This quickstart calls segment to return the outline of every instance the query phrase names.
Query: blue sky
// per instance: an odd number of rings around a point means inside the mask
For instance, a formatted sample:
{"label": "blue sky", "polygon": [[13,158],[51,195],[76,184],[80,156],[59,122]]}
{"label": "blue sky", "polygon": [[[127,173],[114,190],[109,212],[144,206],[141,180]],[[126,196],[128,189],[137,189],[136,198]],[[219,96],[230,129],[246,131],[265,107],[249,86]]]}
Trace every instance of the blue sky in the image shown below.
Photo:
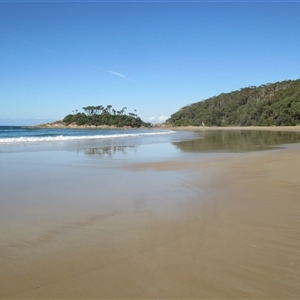
{"label": "blue sky", "polygon": [[243,87],[300,78],[300,2],[244,2],[240,1],[228,2],[204,2],[200,1],[182,2],[177,1],[85,2],[60,1],[54,2],[8,2],[0,2],[0,125],[33,125],[60,119],[74,110],[82,111],[82,106],[93,105],[112,105],[117,111],[126,105],[128,113],[136,109],[139,116],[145,121],[156,123],[163,120],[184,106],[226,92],[237,90]]}

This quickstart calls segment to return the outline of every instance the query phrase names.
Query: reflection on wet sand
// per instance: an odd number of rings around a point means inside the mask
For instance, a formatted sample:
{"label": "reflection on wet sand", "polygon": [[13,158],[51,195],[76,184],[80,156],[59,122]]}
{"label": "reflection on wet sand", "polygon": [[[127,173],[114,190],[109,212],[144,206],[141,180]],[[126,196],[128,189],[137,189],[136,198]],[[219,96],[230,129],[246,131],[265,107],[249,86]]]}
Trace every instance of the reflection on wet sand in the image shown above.
{"label": "reflection on wet sand", "polygon": [[213,151],[220,152],[242,152],[264,150],[269,150],[275,147],[276,148],[280,145],[284,144],[297,143],[300,141],[300,136],[299,132],[259,131],[249,131],[237,130],[235,131],[218,131],[204,132],[201,134],[201,138],[190,141],[174,142],[173,145],[185,152],[209,152]]}
{"label": "reflection on wet sand", "polygon": [[89,148],[80,150],[86,155],[95,156],[111,156],[115,154],[120,154],[125,155],[130,151],[135,151],[137,150],[137,146],[106,146],[108,147],[98,148]]}
{"label": "reflection on wet sand", "polygon": [[[199,133],[198,138],[176,142],[172,142],[172,145],[184,152],[242,152],[266,150],[274,149],[281,146],[279,145],[296,143],[300,142],[300,132],[260,131],[254,130],[252,131],[246,130],[224,131],[208,131]],[[139,145],[131,145],[119,146],[92,147],[78,150],[77,151],[89,156],[101,157],[117,155],[125,155],[137,151]]]}

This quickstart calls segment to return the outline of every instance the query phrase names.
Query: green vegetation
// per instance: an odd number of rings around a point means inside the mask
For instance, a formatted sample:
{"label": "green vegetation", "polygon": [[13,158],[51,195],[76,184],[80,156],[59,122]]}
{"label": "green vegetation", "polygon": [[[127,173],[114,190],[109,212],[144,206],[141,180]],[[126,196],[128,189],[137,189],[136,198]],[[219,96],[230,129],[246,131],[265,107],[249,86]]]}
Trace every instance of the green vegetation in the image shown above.
{"label": "green vegetation", "polygon": [[224,93],[219,95],[184,107],[170,117],[166,123],[175,126],[199,126],[203,125],[208,126],[270,126],[274,125],[279,126],[294,126],[300,124],[300,80],[290,80],[269,84],[265,84],[258,87],[252,86],[228,93]]}
{"label": "green vegetation", "polygon": [[71,114],[67,115],[62,121],[68,125],[70,124],[83,125],[92,125],[99,126],[104,125],[120,127],[128,126],[129,127],[138,128],[142,126],[145,127],[150,127],[151,125],[150,123],[146,123],[142,121],[140,117],[136,114],[136,109],[135,113],[131,113],[125,114],[126,107],[124,107],[119,111],[114,110],[111,105],[107,105],[106,108],[101,105],[98,106],[91,106],[83,107],[84,112],[81,113],[76,111]]}

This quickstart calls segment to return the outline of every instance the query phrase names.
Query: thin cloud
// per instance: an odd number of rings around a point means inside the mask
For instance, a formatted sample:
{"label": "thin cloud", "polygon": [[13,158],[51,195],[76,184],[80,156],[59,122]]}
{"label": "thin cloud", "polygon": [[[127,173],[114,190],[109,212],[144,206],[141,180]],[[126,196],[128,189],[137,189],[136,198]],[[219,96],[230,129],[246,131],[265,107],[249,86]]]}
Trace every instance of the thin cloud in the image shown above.
{"label": "thin cloud", "polygon": [[151,122],[155,122],[162,123],[166,121],[169,117],[170,116],[163,116],[155,117],[157,116],[152,116],[145,119]]}
{"label": "thin cloud", "polygon": [[158,120],[161,122],[167,121],[166,120],[170,117],[168,116],[162,116],[158,117]]}
{"label": "thin cloud", "polygon": [[107,72],[122,78],[133,82],[137,82],[133,80],[122,74],[121,73],[109,70],[107,70]]}
{"label": "thin cloud", "polygon": [[57,52],[52,50],[38,45],[30,42],[26,40],[20,38],[7,34],[2,33],[0,34],[5,35],[11,38],[21,42],[27,44],[36,48],[42,49],[43,50],[57,55],[61,55],[61,54]]}
{"label": "thin cloud", "polygon": [[90,67],[95,68],[102,71],[104,71],[106,70],[97,66],[85,63],[82,63],[85,65]]}

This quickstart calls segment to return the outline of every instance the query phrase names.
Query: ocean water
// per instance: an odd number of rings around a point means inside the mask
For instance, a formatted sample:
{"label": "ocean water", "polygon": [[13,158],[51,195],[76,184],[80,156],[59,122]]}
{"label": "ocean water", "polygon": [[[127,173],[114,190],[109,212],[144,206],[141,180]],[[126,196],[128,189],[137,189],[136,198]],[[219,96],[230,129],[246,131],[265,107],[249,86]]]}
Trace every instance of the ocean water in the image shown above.
{"label": "ocean water", "polygon": [[172,143],[192,138],[196,134],[192,132],[178,132],[170,130],[152,129],[70,129],[48,128],[36,128],[17,126],[0,126],[0,153],[43,151],[63,150],[74,151],[83,151],[93,153],[102,153],[106,151],[110,152],[116,149],[122,149],[126,148],[131,149],[143,145],[166,144],[171,145]]}
{"label": "ocean water", "polygon": [[0,126],[0,143],[3,144],[24,143],[41,142],[69,141],[72,140],[100,139],[141,136],[147,136],[167,134],[173,133],[175,131],[147,130],[141,130],[129,129],[125,130],[121,129],[111,129],[107,130],[99,129],[67,129],[45,128],[36,128],[17,126]]}

